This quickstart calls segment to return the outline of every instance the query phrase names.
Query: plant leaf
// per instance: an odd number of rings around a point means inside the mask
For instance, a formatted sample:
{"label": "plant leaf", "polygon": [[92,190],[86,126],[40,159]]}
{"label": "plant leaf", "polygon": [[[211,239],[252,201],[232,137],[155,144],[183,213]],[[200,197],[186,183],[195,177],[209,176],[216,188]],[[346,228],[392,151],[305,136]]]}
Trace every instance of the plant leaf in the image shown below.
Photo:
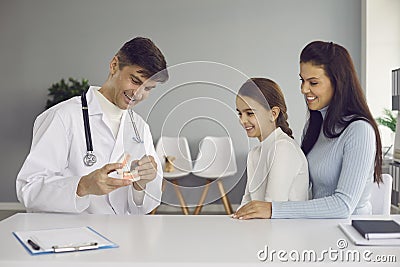
{"label": "plant leaf", "polygon": [[45,109],[47,109],[57,104],[74,96],[80,95],[81,93],[89,88],[89,81],[86,79],[82,79],[79,81],[71,77],[69,77],[67,83],[63,77],[59,82],[53,84],[48,90],[48,94],[49,98],[47,101]]}

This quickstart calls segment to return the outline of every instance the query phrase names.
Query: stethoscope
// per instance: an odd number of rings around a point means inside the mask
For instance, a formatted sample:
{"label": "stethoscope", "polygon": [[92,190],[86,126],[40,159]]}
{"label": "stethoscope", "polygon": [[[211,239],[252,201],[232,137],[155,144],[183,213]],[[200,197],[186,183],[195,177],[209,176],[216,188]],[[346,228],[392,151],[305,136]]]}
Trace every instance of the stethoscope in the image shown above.
{"label": "stethoscope", "polygon": [[[83,159],[84,164],[89,167],[94,165],[97,161],[97,157],[94,154],[90,128],[87,101],[85,92],[83,92],[81,96],[82,110],[84,123],[85,135],[86,144],[87,150],[85,155]],[[128,109],[128,111],[135,135],[136,136],[132,137],[133,141],[137,142],[138,143],[144,143],[143,139],[141,138],[135,122],[132,109]],[[135,101],[135,99],[130,97],[131,101]]]}

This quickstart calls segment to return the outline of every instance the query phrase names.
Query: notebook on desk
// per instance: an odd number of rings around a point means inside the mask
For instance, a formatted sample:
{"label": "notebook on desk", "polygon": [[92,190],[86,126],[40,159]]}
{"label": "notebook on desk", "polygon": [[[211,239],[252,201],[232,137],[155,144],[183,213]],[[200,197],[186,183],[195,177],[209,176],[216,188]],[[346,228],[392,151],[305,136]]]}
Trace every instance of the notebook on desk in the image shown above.
{"label": "notebook on desk", "polygon": [[384,239],[367,239],[358,232],[351,224],[352,223],[341,223],[340,222],[339,227],[344,233],[355,245],[364,246],[400,246],[400,238]]}
{"label": "notebook on desk", "polygon": [[385,239],[400,238],[400,225],[396,222],[392,220],[352,220],[352,226],[366,239]]}
{"label": "notebook on desk", "polygon": [[51,229],[31,231],[21,231],[13,232],[14,235],[27,251],[33,255],[51,253],[68,252],[88,250],[97,249],[114,248],[119,246],[96,231],[89,227],[78,227],[76,228],[67,228]]}

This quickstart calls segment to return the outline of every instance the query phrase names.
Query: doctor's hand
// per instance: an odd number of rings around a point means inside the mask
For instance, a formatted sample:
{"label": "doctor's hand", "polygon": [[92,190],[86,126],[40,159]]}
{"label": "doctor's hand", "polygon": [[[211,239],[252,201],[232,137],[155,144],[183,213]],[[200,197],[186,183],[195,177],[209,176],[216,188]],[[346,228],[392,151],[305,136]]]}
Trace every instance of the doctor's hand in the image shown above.
{"label": "doctor's hand", "polygon": [[89,194],[98,195],[103,195],[121,187],[126,186],[131,184],[130,180],[112,178],[108,176],[109,173],[123,167],[121,163],[113,163],[105,165],[101,168],[94,171],[86,175],[81,178],[78,185],[76,194],[81,197]]}
{"label": "doctor's hand", "polygon": [[251,219],[255,218],[270,219],[272,214],[272,206],[271,202],[257,201],[251,201],[242,207],[232,215],[233,218],[242,219]]}
{"label": "doctor's hand", "polygon": [[145,155],[138,162],[137,160],[132,162],[131,166],[136,166],[134,169],[138,170],[138,174],[140,178],[141,179],[133,183],[133,185],[136,190],[140,191],[144,189],[145,189],[147,183],[148,183],[155,179],[157,175],[157,164],[153,157]]}

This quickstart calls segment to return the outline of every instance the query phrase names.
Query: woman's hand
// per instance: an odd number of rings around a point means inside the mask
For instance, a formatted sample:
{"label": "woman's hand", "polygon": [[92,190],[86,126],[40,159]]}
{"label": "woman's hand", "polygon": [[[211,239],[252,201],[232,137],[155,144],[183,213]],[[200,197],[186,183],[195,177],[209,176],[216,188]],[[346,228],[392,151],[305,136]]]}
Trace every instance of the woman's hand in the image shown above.
{"label": "woman's hand", "polygon": [[233,218],[242,219],[253,219],[255,218],[270,219],[272,214],[272,206],[271,202],[257,201],[251,201],[242,207],[232,215]]}

